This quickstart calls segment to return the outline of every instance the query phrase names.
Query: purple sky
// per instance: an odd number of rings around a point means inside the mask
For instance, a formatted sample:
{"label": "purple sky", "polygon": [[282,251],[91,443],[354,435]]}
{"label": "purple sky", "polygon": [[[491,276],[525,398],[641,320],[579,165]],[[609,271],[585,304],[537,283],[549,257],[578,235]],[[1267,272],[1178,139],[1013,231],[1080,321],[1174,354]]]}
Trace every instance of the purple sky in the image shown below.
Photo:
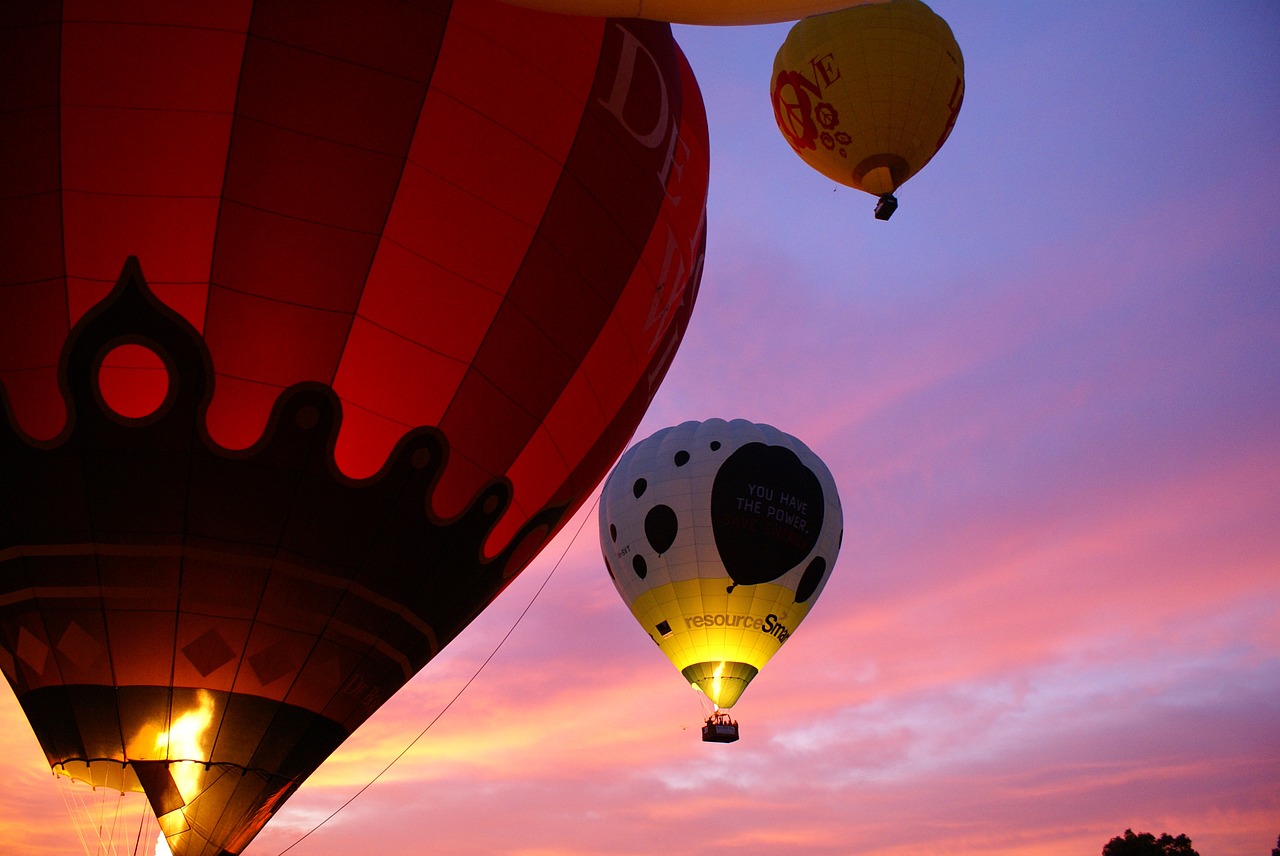
{"label": "purple sky", "polygon": [[[279,813],[245,856],[275,856],[366,784],[443,709],[500,643],[554,567],[544,590],[479,677],[398,764],[339,815],[289,852],[298,856],[429,853],[534,856],[857,854],[861,856],[1088,856],[1124,830],[1187,833],[1203,856],[1267,856],[1280,830],[1280,169],[1280,6],[1272,2],[934,2],[965,52],[967,96],[951,139],[931,164],[897,193],[902,206],[888,224],[872,219],[873,198],[832,184],[797,160],[774,127],[767,91],[772,60],[788,26],[676,29],[706,98],[713,146],[707,270],[686,342],[637,437],[688,419],[748,418],[801,437],[831,466],[845,506],[845,545],[820,603],[735,708],[744,738],[731,746],[700,743],[698,699],[635,624],[607,578],[588,508],[483,616],[352,738]],[[0,851],[18,856],[81,854],[57,788],[10,692],[0,695]]]}

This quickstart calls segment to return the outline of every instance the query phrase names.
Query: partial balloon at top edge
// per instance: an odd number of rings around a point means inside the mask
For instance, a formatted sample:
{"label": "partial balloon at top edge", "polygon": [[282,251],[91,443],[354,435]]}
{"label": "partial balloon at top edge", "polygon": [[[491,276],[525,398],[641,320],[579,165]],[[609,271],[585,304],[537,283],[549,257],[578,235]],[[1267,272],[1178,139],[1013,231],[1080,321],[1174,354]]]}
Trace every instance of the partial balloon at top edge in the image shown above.
{"label": "partial balloon at top edge", "polygon": [[791,21],[844,8],[850,5],[849,0],[704,0],[700,2],[685,0],[503,0],[513,5],[560,14],[639,18],[683,24],[704,25],[751,25]]}

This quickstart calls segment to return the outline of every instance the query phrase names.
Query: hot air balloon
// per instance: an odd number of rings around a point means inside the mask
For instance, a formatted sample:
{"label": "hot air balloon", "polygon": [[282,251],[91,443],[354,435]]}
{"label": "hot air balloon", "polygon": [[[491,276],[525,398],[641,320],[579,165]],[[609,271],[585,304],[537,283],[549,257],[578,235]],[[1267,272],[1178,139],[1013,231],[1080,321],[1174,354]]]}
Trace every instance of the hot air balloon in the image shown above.
{"label": "hot air balloon", "polygon": [[888,220],[898,205],[893,192],[927,164],[950,135],[964,97],[963,56],[947,23],[920,0],[865,0],[849,8],[801,20],[793,27],[775,57],[772,80],[772,102],[777,124],[787,142],[806,163],[832,180],[877,196],[876,219]]}
{"label": "hot air balloon", "polygon": [[692,0],[576,0],[504,0],[518,6],[565,14],[629,17],[696,25],[744,25],[791,21],[807,16],[844,8],[850,0]]}
{"label": "hot air balloon", "polygon": [[484,609],[582,503],[624,446],[670,364],[697,294],[704,242],[708,129],[693,73],[663,23],[550,16],[492,2],[229,0],[196,4],[5,4],[0,29],[8,77],[0,95],[0,602],[0,664],[54,769],[89,781],[144,790],[177,856],[238,854],[325,757]]}
{"label": "hot air balloon", "polygon": [[821,592],[833,568],[842,538],[842,512],[836,488],[827,466],[799,440],[769,425],[713,419],[662,429],[629,449],[611,472],[603,489],[599,512],[600,539],[608,572],[635,619],[690,684],[705,694],[714,708],[702,732],[707,742],[734,742],[739,729],[727,714],[757,673],[794,633]]}

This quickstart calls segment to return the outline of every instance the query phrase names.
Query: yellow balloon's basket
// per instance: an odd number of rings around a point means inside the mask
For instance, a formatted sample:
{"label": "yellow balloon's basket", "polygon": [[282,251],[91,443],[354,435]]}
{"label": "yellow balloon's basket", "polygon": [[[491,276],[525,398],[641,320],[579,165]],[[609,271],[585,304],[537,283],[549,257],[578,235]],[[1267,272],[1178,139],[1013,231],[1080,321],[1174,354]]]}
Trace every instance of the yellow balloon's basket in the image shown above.
{"label": "yellow balloon's basket", "polygon": [[737,722],[731,719],[726,712],[718,711],[708,717],[702,729],[702,742],[723,743],[729,743],[736,742],[739,738],[739,727]]}

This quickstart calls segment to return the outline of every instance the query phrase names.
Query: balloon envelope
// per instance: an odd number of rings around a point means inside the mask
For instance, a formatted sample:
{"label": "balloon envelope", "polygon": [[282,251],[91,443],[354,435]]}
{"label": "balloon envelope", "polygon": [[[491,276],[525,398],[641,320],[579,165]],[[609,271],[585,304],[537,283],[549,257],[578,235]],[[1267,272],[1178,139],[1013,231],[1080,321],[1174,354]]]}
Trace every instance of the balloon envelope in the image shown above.
{"label": "balloon envelope", "polygon": [[688,24],[713,25],[736,25],[759,24],[794,20],[807,16],[843,8],[849,0],[505,0],[513,5],[565,14],[628,17]]}
{"label": "balloon envelope", "polygon": [[842,536],[842,510],[832,476],[823,462],[799,440],[768,425],[715,419],[665,428],[627,450],[605,482],[599,513],[600,538],[608,572],[634,617],[685,678],[722,710],[731,707],[757,673],[795,631],[823,589],[835,563]]}
{"label": "balloon envelope", "polygon": [[684,332],[701,273],[707,168],[706,119],[694,79],[666,24],[543,15],[491,2],[219,2],[192,4],[4,4],[0,40],[12,73],[0,95],[0,445],[0,662],[52,765],[103,785],[144,789],[178,855],[238,853],[318,763],[490,602],[594,489],[647,407]]}
{"label": "balloon envelope", "polygon": [[834,181],[878,196],[890,194],[924,167],[948,138],[964,97],[963,57],[948,24],[920,0],[865,0],[846,9],[797,21],[775,57],[772,80],[772,100],[777,124],[785,139],[805,162]]}

